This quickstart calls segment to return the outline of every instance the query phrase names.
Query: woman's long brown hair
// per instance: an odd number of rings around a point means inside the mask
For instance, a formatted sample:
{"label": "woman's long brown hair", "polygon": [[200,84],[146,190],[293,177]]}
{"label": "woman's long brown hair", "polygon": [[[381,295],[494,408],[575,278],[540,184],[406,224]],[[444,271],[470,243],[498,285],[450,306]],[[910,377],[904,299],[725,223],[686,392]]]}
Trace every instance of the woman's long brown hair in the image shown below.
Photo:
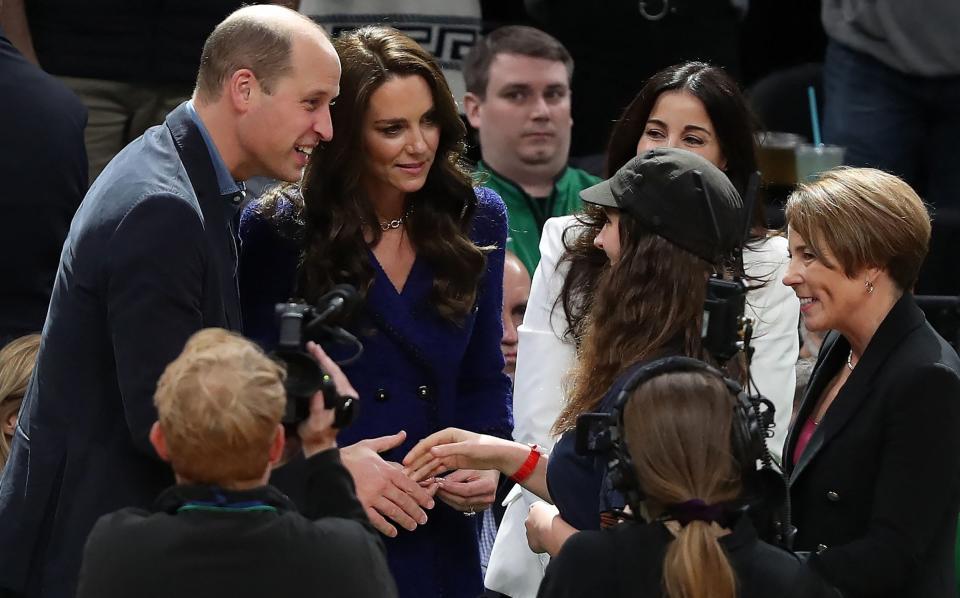
{"label": "woman's long brown hair", "polygon": [[[639,386],[624,410],[624,435],[637,477],[653,515],[671,506],[698,499],[710,505],[734,501],[742,492],[740,465],[736,462],[731,445],[731,427],[735,399],[719,376],[705,372],[674,372],[660,375]],[[664,593],[667,598],[737,598],[736,578],[728,558],[718,541],[721,531],[709,522],[693,521],[678,529],[666,552],[662,576]]]}
{"label": "woman's long brown hair", "polygon": [[373,92],[394,77],[420,76],[432,91],[436,122],[441,130],[435,159],[422,189],[407,196],[406,230],[418,254],[430,264],[434,274],[431,302],[443,317],[453,322],[462,321],[474,304],[480,279],[486,266],[486,248],[477,247],[468,236],[477,202],[470,177],[461,163],[464,150],[465,129],[448,86],[436,61],[414,41],[392,28],[366,27],[342,35],[334,43],[342,62],[341,93],[330,111],[336,135],[315,149],[303,179],[302,195],[292,188],[281,189],[262,203],[262,209],[269,217],[276,214],[277,199],[281,194],[294,204],[293,220],[303,220],[303,255],[297,290],[301,297],[312,302],[337,283],[350,283],[366,294],[375,274],[366,250],[378,242],[381,235],[380,227],[372,226],[373,239],[368,242],[364,237],[364,222],[378,222],[372,203],[366,198],[362,182],[364,175],[363,121]]}
{"label": "woman's long brown hair", "polygon": [[639,361],[655,357],[672,344],[683,355],[701,357],[701,325],[707,278],[714,268],[710,264],[664,239],[644,230],[639,222],[627,212],[620,212],[621,254],[616,262],[599,277],[580,343],[578,361],[572,375],[570,395],[554,426],[554,432],[560,434],[575,427],[577,417],[595,408],[621,372]]}

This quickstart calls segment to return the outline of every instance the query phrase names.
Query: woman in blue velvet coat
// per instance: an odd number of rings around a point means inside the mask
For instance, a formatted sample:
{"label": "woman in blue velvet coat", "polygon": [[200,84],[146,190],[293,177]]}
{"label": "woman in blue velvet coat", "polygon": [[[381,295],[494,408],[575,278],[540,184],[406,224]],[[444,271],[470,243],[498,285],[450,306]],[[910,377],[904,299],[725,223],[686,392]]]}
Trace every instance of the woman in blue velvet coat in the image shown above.
{"label": "woman in blue velvet coat", "polygon": [[[331,111],[335,135],[330,143],[308,138],[291,150],[311,157],[301,188],[287,187],[246,208],[241,219],[240,287],[246,334],[269,348],[277,338],[274,304],[295,296],[313,303],[336,284],[350,283],[366,298],[350,330],[366,347],[360,359],[342,368],[361,396],[358,419],[338,436],[343,461],[355,479],[359,497],[374,525],[385,535],[389,562],[402,597],[456,596],[475,597],[483,591],[473,514],[493,503],[497,473],[463,470],[424,484],[413,483],[398,464],[417,441],[450,425],[508,438],[511,431],[509,378],[502,374],[501,333],[502,273],[507,226],[504,203],[492,190],[475,188],[460,163],[465,131],[448,87],[435,61],[412,40],[389,28],[365,28],[341,36],[335,43],[342,62],[341,93]],[[330,347],[333,358],[348,358],[350,351]],[[304,90],[303,110],[312,110],[310,90]]]}

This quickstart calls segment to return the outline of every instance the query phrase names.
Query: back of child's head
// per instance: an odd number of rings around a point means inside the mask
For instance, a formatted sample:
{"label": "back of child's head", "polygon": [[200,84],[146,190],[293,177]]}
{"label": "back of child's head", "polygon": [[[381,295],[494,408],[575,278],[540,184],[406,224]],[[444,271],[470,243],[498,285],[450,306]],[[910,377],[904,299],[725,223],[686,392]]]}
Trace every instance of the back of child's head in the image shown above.
{"label": "back of child's head", "polygon": [[[0,470],[9,456],[13,428],[29,382],[33,371],[40,345],[41,336],[37,333],[15,339],[0,349],[0,425],[4,426],[4,433],[0,435]],[[7,422],[13,424],[8,434]]]}
{"label": "back of child's head", "polygon": [[221,329],[212,328],[199,331],[190,338],[180,356],[167,366],[159,381],[154,400],[172,467],[177,474],[193,483],[228,485],[232,482],[256,479],[265,473],[269,460],[269,451],[286,404],[283,369],[269,358],[253,343],[235,334]]}
{"label": "back of child's head", "polygon": [[[640,385],[626,405],[623,416],[625,440],[636,472],[638,484],[652,510],[672,519],[670,510],[688,507],[714,509],[737,499],[742,489],[741,471],[732,450],[731,429],[736,400],[719,375],[703,371],[663,373]],[[670,598],[734,598],[736,594],[735,576],[726,555],[718,542],[720,528],[709,520],[695,519],[680,524],[665,556],[663,579],[666,596]]]}

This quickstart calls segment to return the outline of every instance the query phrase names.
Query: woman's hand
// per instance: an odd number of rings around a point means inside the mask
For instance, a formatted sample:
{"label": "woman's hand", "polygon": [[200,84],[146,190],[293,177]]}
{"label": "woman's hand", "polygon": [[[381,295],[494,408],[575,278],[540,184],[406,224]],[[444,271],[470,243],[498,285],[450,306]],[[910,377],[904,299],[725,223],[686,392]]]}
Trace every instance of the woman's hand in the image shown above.
{"label": "woman's hand", "polygon": [[418,442],[403,459],[403,463],[412,480],[418,481],[435,476],[446,471],[463,469],[497,470],[508,475],[513,474],[524,462],[531,450],[528,446],[515,442],[456,428],[448,428],[431,435]]}
{"label": "woman's hand", "polygon": [[558,509],[554,506],[542,501],[537,501],[531,505],[525,522],[528,544],[531,550],[537,553],[548,553],[552,556],[556,556],[565,541],[572,535],[578,531],[565,521],[559,514]]}
{"label": "woman's hand", "polygon": [[491,506],[495,500],[499,475],[497,471],[459,469],[442,478],[437,478],[438,488],[436,496],[456,510],[467,513],[473,513],[485,510]]}

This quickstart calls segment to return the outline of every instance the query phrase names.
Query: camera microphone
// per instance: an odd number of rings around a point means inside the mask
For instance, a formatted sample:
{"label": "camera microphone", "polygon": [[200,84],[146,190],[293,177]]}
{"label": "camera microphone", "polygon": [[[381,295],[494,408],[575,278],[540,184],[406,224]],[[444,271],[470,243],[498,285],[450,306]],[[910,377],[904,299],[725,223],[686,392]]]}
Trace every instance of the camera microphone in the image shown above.
{"label": "camera microphone", "polygon": [[279,328],[279,337],[277,348],[271,355],[284,363],[287,369],[285,384],[288,400],[287,410],[283,420],[284,424],[292,427],[309,416],[310,398],[319,390],[323,391],[326,407],[336,411],[334,427],[341,429],[351,423],[356,416],[358,404],[353,398],[340,396],[336,391],[331,379],[305,350],[306,342],[312,340],[319,344],[329,341],[353,345],[357,349],[350,359],[339,361],[342,365],[354,361],[362,353],[363,347],[359,340],[340,326],[347,324],[360,301],[357,291],[349,284],[338,284],[318,299],[315,305],[298,302],[281,303],[276,305]]}
{"label": "camera microphone", "polygon": [[348,319],[359,300],[359,295],[353,286],[346,284],[337,284],[330,291],[319,298],[315,305],[318,310],[315,318],[320,321],[329,324]]}

